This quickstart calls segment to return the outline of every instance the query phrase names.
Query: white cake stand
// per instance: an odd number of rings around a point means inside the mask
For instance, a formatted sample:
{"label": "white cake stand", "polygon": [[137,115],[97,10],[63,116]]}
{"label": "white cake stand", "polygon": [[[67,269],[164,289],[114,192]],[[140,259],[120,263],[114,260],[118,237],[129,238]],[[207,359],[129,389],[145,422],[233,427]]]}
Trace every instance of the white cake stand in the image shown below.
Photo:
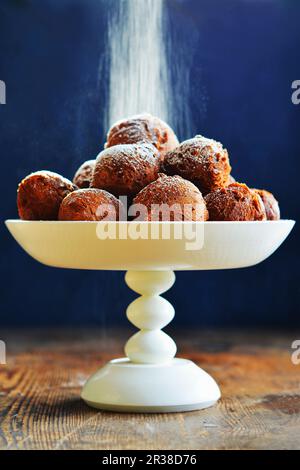
{"label": "white cake stand", "polygon": [[159,222],[155,223],[119,222],[100,223],[94,222],[64,222],[7,220],[6,225],[12,235],[28,254],[42,263],[53,267],[105,270],[128,270],[125,279],[128,286],[140,295],[127,309],[127,317],[140,331],[130,338],[125,346],[125,357],[111,361],[89,378],[83,388],[81,396],[86,403],[96,408],[118,411],[143,412],[169,412],[202,409],[213,405],[220,397],[220,390],[213,378],[191,361],[174,357],[176,353],[176,343],[161,330],[173,319],[174,310],[171,304],[159,295],[171,287],[176,279],[173,270],[199,270],[240,268],[257,264],[272,254],[287,237],[294,225],[292,220],[256,222]]}

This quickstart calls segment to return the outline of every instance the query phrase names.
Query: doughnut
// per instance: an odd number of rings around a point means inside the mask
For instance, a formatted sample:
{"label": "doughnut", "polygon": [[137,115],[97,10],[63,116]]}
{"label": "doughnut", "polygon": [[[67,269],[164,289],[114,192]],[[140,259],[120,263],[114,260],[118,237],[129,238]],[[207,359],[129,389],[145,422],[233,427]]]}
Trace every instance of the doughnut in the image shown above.
{"label": "doughnut", "polygon": [[79,189],[88,188],[90,185],[93,174],[96,160],[87,160],[79,167],[75,174],[73,180],[73,182]]}
{"label": "doughnut", "polygon": [[167,220],[176,221],[204,221],[208,219],[208,214],[203,196],[197,187],[192,183],[178,176],[167,176],[161,173],[158,179],[150,184],[140,191],[134,199],[132,208],[139,212],[138,220],[159,221]]}
{"label": "doughnut", "polygon": [[89,188],[77,190],[67,195],[63,200],[60,206],[58,217],[59,220],[64,221],[99,221],[105,218],[105,220],[118,220],[121,207],[120,202],[111,194],[104,190]]}
{"label": "doughnut", "polygon": [[205,198],[210,220],[215,221],[257,221],[266,220],[266,212],[262,201],[259,195],[244,184],[234,183],[226,187],[217,189],[205,196]]}
{"label": "doughnut", "polygon": [[75,185],[72,182],[58,174],[50,171],[42,170],[30,174],[22,180],[18,187],[17,196],[17,200],[18,212],[21,219],[26,220],[57,220],[58,213],[61,202],[67,195],[77,189]]}
{"label": "doughnut", "polygon": [[254,189],[254,190],[261,198],[265,208],[267,220],[279,220],[280,218],[280,210],[278,202],[272,193],[266,190],[260,189]]}
{"label": "doughnut", "polygon": [[96,188],[103,189],[117,196],[126,196],[133,197],[143,188],[158,177],[159,164],[160,158],[158,151],[152,144],[122,144],[108,148],[101,152],[97,157],[91,187]]}
{"label": "doughnut", "polygon": [[174,131],[162,120],[150,114],[144,114],[136,115],[119,121],[112,125],[107,136],[106,148],[121,144],[130,144],[144,142],[150,143],[156,147],[162,157],[169,151],[175,149],[179,143]]}
{"label": "doughnut", "polygon": [[223,148],[222,144],[214,140],[203,137],[199,135],[183,142],[174,150],[167,153],[161,164],[161,170],[168,175],[178,175],[194,183],[204,195],[216,189],[226,185],[231,169],[227,150]]}

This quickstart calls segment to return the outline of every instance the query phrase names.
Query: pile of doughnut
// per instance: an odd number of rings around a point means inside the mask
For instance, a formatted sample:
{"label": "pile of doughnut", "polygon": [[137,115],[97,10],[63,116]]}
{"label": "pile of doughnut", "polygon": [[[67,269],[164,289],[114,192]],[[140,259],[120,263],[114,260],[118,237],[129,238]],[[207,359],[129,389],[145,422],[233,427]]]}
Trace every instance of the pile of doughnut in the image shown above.
{"label": "pile of doughnut", "polygon": [[[129,219],[149,221],[165,220],[180,221],[249,221],[278,220],[280,216],[278,202],[271,193],[265,190],[249,188],[246,184],[237,183],[231,175],[231,168],[227,150],[217,141],[199,135],[180,143],[172,129],[162,120],[149,114],[141,114],[117,122],[109,130],[104,150],[100,152],[96,159],[86,161],[79,167],[71,181],[56,173],[44,170],[32,173],[23,179],[18,187],[17,198],[18,211],[21,219],[26,220],[93,221],[104,220],[123,220],[128,218],[128,211],[124,211],[123,196],[127,197],[130,204]],[[171,211],[164,212],[157,208],[161,206],[172,207]],[[139,208],[135,212],[132,207]]]}

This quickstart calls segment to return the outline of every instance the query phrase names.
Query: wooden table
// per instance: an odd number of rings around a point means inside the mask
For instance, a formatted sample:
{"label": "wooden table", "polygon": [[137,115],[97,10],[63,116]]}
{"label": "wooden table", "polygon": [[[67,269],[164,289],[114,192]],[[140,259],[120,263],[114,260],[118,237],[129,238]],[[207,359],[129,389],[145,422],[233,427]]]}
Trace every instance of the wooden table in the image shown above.
{"label": "wooden table", "polygon": [[291,342],[298,337],[296,333],[244,332],[220,331],[215,333],[202,331],[172,333],[178,342],[180,355],[191,358],[215,377],[221,387],[223,395],[218,405],[212,408],[196,412],[168,414],[121,414],[97,411],[86,406],[79,398],[80,389],[87,377],[106,361],[121,354],[124,341],[130,336],[130,332],[86,330],[64,331],[1,331],[1,338],[7,342],[7,365],[0,365],[0,449],[7,449],[160,449],[300,449],[300,365],[294,365],[291,360]]}

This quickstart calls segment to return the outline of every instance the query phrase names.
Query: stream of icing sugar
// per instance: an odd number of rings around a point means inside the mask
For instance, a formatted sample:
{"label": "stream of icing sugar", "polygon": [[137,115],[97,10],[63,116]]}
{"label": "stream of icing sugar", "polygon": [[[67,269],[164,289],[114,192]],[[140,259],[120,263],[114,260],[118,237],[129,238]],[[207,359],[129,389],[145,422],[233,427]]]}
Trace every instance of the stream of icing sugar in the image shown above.
{"label": "stream of icing sugar", "polygon": [[158,116],[164,120],[169,121],[171,111],[170,80],[168,71],[166,43],[164,39],[164,0],[120,0],[113,2],[114,7],[110,14],[108,29],[109,67],[109,101],[106,122],[108,127],[116,121],[125,117],[143,112],[147,112]]}

